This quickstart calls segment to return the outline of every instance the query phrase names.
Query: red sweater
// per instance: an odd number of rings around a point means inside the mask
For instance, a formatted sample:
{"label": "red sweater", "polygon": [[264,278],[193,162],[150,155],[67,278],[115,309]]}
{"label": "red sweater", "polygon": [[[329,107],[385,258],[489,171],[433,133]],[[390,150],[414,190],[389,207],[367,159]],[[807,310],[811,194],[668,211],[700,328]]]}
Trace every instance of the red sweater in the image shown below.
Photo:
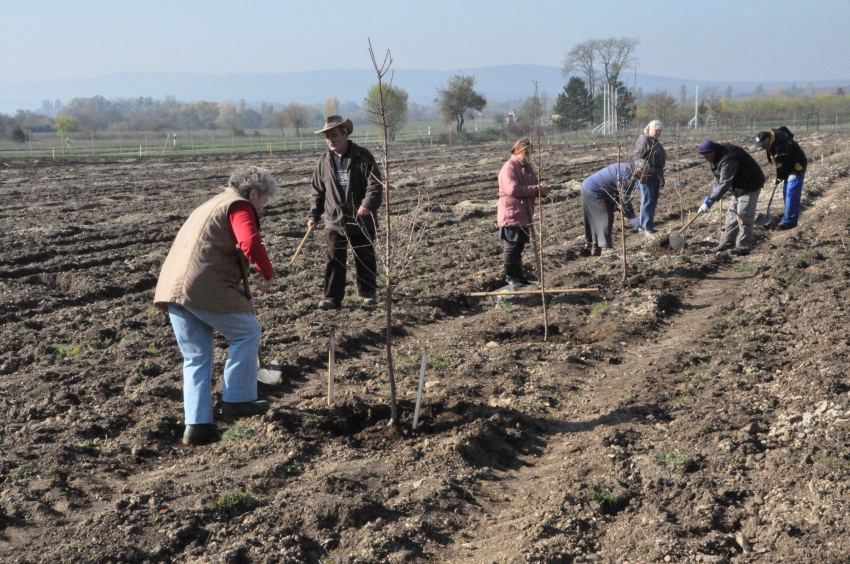
{"label": "red sweater", "polygon": [[260,236],[255,218],[255,211],[251,203],[239,201],[231,205],[228,216],[239,246],[249,261],[256,266],[263,278],[269,280],[273,278],[274,272],[264,245]]}

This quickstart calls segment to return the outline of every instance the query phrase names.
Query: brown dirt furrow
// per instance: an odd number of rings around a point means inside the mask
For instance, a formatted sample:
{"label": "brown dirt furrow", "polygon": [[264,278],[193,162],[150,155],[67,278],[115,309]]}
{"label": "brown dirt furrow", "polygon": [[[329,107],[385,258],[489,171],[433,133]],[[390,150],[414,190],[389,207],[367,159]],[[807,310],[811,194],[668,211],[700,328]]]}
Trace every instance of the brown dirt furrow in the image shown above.
{"label": "brown dirt furrow", "polygon": [[608,435],[626,431],[647,414],[652,412],[669,392],[665,378],[657,368],[674,359],[684,351],[697,349],[705,331],[707,317],[728,300],[730,286],[749,276],[727,268],[709,276],[690,291],[679,307],[679,312],[667,320],[663,330],[646,342],[623,352],[621,362],[615,365],[603,365],[591,371],[587,378],[592,381],[581,393],[591,401],[565,404],[543,434],[547,436],[545,451],[541,456],[524,456],[518,470],[496,471],[496,478],[483,483],[475,495],[480,504],[480,518],[462,534],[463,540],[439,555],[438,562],[521,562],[525,555],[533,553],[536,536],[530,522],[546,521],[546,516],[560,513],[565,494],[581,497],[589,486],[585,481],[575,482],[569,476],[584,475],[590,482],[607,472],[606,468],[596,466],[600,448],[598,434],[589,432],[603,427]]}

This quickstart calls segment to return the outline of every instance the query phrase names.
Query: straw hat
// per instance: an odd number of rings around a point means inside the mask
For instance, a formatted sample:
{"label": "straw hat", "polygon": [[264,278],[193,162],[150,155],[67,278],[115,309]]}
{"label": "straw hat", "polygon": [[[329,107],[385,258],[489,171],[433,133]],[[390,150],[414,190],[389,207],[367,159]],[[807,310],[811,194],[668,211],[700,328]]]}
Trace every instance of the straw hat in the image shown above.
{"label": "straw hat", "polygon": [[327,116],[324,127],[320,130],[313,133],[317,134],[321,134],[340,126],[344,127],[350,135],[353,131],[353,122],[349,119],[344,119],[338,115]]}

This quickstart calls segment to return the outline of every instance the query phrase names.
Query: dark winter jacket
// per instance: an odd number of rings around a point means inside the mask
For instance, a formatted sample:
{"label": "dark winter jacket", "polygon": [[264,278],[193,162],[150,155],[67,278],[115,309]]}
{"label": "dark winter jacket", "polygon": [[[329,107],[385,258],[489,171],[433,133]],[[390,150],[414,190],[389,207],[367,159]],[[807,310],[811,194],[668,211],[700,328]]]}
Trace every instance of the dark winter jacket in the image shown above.
{"label": "dark winter jacket", "polygon": [[780,180],[786,180],[791,174],[801,174],[805,172],[807,167],[807,157],[799,145],[794,139],[793,133],[784,125],[779,128],[772,129],[769,143],[765,148],[768,161],[776,167],[776,177]]}
{"label": "dark winter jacket", "polygon": [[326,229],[344,233],[345,218],[354,223],[359,207],[364,207],[371,212],[377,212],[382,202],[383,188],[381,181],[381,172],[372,155],[368,150],[349,140],[349,149],[346,155],[349,159],[347,190],[343,190],[336,177],[336,164],[330,149],[323,154],[319,160],[313,173],[310,216],[316,223],[324,215]]}
{"label": "dark winter jacket", "polygon": [[753,157],[741,147],[728,143],[717,144],[714,159],[710,164],[711,171],[714,175],[716,182],[711,198],[716,201],[731,190],[740,195],[746,192],[761,189],[765,182],[764,173]]}
{"label": "dark winter jacket", "polygon": [[640,180],[663,180],[664,170],[666,163],[667,155],[666,151],[657,138],[645,134],[638,137],[635,145],[634,156],[636,166],[639,160],[647,162]]}

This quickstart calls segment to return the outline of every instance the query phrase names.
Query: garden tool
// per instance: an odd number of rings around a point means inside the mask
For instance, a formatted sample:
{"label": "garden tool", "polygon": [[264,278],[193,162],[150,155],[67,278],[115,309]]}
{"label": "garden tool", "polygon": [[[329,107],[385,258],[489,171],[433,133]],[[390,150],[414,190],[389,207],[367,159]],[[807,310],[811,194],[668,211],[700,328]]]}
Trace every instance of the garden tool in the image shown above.
{"label": "garden tool", "polygon": [[697,213],[686,225],[679,230],[674,232],[671,232],[669,236],[669,243],[671,248],[677,251],[681,251],[685,245],[685,239],[683,233],[701,214]]}
{"label": "garden tool", "polygon": [[[267,364],[263,363],[260,349],[258,348],[257,360],[258,364],[257,378],[259,382],[271,385],[279,384],[281,381],[282,370],[277,359],[274,360]],[[248,260],[240,250],[237,250],[243,285],[246,298],[251,302],[252,300],[252,295],[250,287],[248,268]]]}
{"label": "garden tool", "polygon": [[769,211],[776,189],[782,181],[777,178],[774,183],[774,185],[769,200],[766,211],[764,213],[760,213],[756,218],[754,222],[755,225],[766,225],[770,223],[772,216]]}
{"label": "garden tool", "polygon": [[291,267],[293,263],[307,239],[313,229],[315,225],[308,228],[308,230],[303,239],[302,239],[290,261],[289,266]]}

